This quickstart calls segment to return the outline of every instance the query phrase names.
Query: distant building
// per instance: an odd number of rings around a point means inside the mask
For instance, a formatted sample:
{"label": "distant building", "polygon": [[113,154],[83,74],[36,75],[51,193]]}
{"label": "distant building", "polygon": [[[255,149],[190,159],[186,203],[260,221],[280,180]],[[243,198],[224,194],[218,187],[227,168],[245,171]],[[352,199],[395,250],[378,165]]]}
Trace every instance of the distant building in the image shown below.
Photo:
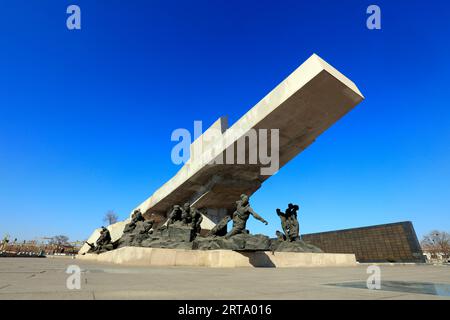
{"label": "distant building", "polygon": [[428,262],[435,263],[450,263],[450,257],[446,254],[442,252],[436,252],[427,248],[422,247],[423,253],[426,258]]}
{"label": "distant building", "polygon": [[34,256],[57,255],[76,255],[79,249],[79,246],[69,245],[40,244],[35,241],[25,241],[22,243],[14,243],[2,242],[0,249],[0,256]]}
{"label": "distant building", "polygon": [[411,221],[402,222],[387,224],[364,227],[303,235],[302,239],[320,248],[327,253],[354,253],[358,262],[372,262],[419,263],[426,262]]}

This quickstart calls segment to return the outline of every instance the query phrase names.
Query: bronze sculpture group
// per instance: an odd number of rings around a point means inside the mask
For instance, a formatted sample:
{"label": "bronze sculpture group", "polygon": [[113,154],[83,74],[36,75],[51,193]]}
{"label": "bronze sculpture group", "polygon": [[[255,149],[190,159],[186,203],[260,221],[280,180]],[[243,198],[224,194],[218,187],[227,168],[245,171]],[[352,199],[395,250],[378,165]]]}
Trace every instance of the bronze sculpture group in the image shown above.
{"label": "bronze sculpture group", "polygon": [[191,207],[190,203],[188,202],[181,206],[175,204],[170,214],[167,221],[167,225],[175,224],[178,220],[182,225],[187,226],[191,226],[194,230],[196,234],[200,234],[201,228],[201,224],[203,220],[202,214],[194,207]]}
{"label": "bronze sculpture group", "polygon": [[[283,232],[276,231],[277,239],[272,240],[262,235],[251,235],[246,228],[247,220],[252,216],[266,225],[269,223],[254,211],[250,205],[248,194],[242,194],[236,204],[236,210],[230,215],[226,215],[210,232],[201,234],[201,224],[203,220],[202,212],[198,210],[188,202],[183,205],[174,205],[167,218],[166,223],[156,228],[153,220],[146,220],[140,210],[135,210],[130,221],[124,228],[122,237],[113,243],[108,229],[102,227],[101,234],[95,245],[89,244],[91,253],[102,253],[119,247],[134,246],[169,248],[208,249],[255,250],[274,250],[284,248],[300,247],[293,251],[303,251],[308,245],[303,243],[300,238],[297,214],[299,206],[290,203],[284,213],[278,208],[276,212],[280,219]],[[232,220],[232,229],[225,234],[227,225]]]}

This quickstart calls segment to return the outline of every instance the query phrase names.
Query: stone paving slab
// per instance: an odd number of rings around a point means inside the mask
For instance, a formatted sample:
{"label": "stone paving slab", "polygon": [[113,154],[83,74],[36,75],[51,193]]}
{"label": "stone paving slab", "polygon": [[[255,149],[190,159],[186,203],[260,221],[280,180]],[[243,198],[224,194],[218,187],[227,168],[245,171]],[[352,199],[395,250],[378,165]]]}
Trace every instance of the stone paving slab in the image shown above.
{"label": "stone paving slab", "polygon": [[[279,299],[283,300],[296,299],[447,299],[450,298],[430,295],[339,287],[330,286],[326,284],[366,280],[368,276],[366,272],[367,264],[351,267],[293,268],[286,269],[262,268],[220,268],[184,267],[127,267],[69,259],[0,258],[0,299],[169,299]],[[450,266],[414,265],[381,265],[382,280],[399,281],[429,282],[450,284]],[[66,286],[67,277],[66,268],[74,263],[82,269],[80,290],[69,290]]]}

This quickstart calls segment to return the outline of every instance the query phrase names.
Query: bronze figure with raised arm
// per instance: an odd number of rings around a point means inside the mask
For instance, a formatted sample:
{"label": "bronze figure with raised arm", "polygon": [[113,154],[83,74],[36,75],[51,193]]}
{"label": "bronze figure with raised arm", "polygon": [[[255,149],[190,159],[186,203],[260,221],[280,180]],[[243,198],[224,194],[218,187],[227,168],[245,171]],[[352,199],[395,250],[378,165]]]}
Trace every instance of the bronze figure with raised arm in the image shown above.
{"label": "bronze figure with raised arm", "polygon": [[254,211],[251,207],[249,202],[249,198],[245,193],[240,196],[241,199],[236,202],[236,210],[233,214],[232,221],[233,219],[233,226],[231,230],[225,236],[225,238],[229,238],[234,235],[246,232],[246,223],[250,215],[267,225],[269,223]]}

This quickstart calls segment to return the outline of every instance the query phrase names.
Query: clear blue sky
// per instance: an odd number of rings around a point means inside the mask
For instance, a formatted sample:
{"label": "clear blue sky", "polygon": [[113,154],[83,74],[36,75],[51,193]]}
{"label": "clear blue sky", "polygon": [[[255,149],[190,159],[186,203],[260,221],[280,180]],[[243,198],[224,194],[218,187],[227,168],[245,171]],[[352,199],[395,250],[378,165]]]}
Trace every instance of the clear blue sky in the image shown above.
{"label": "clear blue sky", "polygon": [[[47,0],[33,1],[16,0],[0,2],[0,236],[7,233],[22,240],[65,233],[73,240],[87,238],[93,229],[101,225],[104,212],[112,208],[123,218],[180,169],[171,162],[170,153],[175,143],[169,140],[175,128],[192,128],[194,120],[202,120],[207,127],[221,115],[228,115],[232,124],[313,53],[317,53],[356,83],[367,99],[325,133],[309,148],[267,181],[251,199],[254,208],[271,223],[266,227],[256,220],[249,223],[250,230],[271,235],[280,227],[274,208],[284,208],[288,202],[300,203],[301,232],[306,233],[409,220],[413,222],[419,236],[434,228],[450,231],[450,107],[449,103],[450,47],[450,6],[447,1],[244,1],[189,1]],[[66,27],[66,7],[77,3],[82,9],[82,31],[69,31]],[[374,2],[382,9],[382,30],[372,31],[366,28],[366,7]]]}

